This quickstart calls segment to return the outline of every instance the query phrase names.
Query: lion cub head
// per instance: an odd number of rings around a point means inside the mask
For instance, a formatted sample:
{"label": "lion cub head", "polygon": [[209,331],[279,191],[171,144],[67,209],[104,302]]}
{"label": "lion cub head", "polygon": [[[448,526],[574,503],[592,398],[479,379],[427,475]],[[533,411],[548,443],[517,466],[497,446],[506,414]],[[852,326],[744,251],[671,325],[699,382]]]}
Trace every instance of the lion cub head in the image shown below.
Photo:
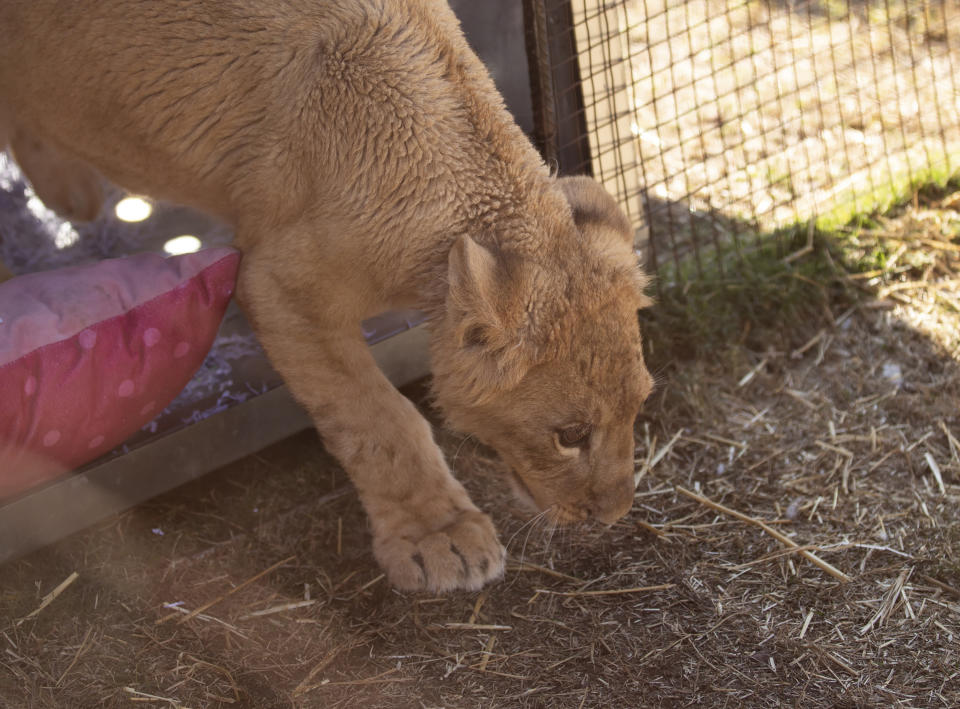
{"label": "lion cub head", "polygon": [[634,420],[653,385],[643,361],[637,311],[649,303],[642,293],[646,280],[636,261],[631,224],[610,195],[592,179],[581,177],[556,180],[565,198],[552,201],[561,214],[546,220],[556,231],[540,244],[513,251],[489,249],[464,235],[450,252],[446,309],[433,343],[434,388],[437,400],[452,426],[472,434],[495,449],[510,467],[517,494],[558,523],[593,518],[610,524],[631,509],[634,491]]}

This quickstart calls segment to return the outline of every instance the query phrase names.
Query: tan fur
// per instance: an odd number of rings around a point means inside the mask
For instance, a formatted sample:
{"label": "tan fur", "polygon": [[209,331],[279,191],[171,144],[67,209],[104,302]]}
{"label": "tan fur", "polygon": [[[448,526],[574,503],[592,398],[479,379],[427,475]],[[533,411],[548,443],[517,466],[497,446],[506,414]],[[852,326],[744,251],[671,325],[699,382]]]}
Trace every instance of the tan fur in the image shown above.
{"label": "tan fur", "polygon": [[[98,173],[132,191],[202,208],[232,222],[243,257],[238,294],[275,366],[313,417],[326,445],[347,470],[371,519],[374,553],[393,583],[403,589],[474,589],[502,574],[504,553],[492,524],[452,476],[427,423],[377,369],[358,328],[361,320],[391,307],[416,306],[430,314],[436,398],[451,423],[495,447],[512,468],[519,491],[558,522],[591,517],[610,523],[629,510],[633,497],[633,419],[652,386],[641,356],[636,310],[645,304],[629,223],[609,196],[589,178],[555,179],[512,119],[446,3],[439,0],[150,0],[1,0],[0,5],[0,127],[40,196],[75,218],[95,213]],[[593,429],[583,447],[562,447],[557,431],[580,421]]]}

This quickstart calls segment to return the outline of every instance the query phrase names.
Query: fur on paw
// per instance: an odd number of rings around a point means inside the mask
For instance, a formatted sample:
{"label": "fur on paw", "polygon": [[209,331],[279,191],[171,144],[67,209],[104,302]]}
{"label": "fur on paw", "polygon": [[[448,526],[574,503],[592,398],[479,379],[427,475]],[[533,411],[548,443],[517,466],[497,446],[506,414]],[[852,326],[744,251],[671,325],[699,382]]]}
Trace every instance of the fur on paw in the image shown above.
{"label": "fur on paw", "polygon": [[394,535],[382,534],[374,540],[374,554],[394,586],[405,591],[425,591],[441,593],[456,590],[477,590],[487,583],[503,576],[506,551],[497,538],[496,531],[490,518],[478,510],[459,510],[453,520],[438,528],[431,529],[424,524],[404,525],[404,533]]}

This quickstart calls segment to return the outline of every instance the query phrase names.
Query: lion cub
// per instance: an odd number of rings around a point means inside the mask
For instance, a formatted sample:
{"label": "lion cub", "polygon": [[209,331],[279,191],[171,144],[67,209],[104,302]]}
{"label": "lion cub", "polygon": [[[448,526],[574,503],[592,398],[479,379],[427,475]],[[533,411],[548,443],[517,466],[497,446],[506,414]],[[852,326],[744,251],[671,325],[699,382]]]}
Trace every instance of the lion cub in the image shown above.
{"label": "lion cub", "polygon": [[505,554],[492,524],[451,474],[426,421],[378,370],[362,338],[360,320],[393,307],[418,307],[430,315],[435,396],[450,423],[494,447],[510,467],[516,492],[558,523],[593,518],[609,524],[629,511],[633,498],[633,420],[652,387],[642,358],[636,311],[646,304],[629,222],[608,194],[590,178],[554,178],[506,110],[484,67],[468,47],[453,13],[443,0],[134,1],[1,0],[0,5],[0,130],[40,197],[69,217],[88,218],[99,210],[98,173],[132,191],[198,207],[231,222],[243,254],[238,295],[272,362],[311,415],[326,445],[347,470],[371,519],[374,554],[393,584],[402,589],[475,589],[503,574]]}

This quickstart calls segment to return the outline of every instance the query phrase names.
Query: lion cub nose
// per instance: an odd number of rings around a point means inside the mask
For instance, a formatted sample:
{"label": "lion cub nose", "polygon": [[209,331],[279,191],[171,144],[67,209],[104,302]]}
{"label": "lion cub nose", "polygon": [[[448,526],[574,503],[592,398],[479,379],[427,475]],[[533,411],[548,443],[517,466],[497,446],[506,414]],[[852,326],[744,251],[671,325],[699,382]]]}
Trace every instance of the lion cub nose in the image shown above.
{"label": "lion cub nose", "polygon": [[630,473],[631,474],[611,485],[606,486],[593,495],[590,507],[590,513],[593,518],[604,524],[612,524],[620,519],[628,513],[632,507],[634,492],[632,468]]}

